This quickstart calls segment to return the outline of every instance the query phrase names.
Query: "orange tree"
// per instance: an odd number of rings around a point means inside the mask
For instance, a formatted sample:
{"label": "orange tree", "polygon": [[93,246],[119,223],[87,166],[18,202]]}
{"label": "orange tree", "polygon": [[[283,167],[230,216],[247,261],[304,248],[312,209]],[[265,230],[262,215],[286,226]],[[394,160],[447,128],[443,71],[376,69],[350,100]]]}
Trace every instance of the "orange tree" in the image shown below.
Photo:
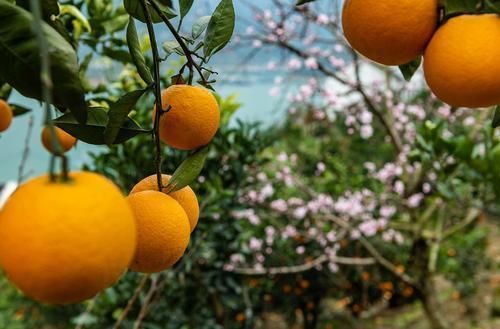
{"label": "orange tree", "polygon": [[[3,22],[0,32],[0,57],[6,64],[0,70],[1,92],[1,133],[8,130],[13,117],[30,111],[20,106],[8,103],[13,90],[26,97],[37,99],[44,104],[45,116],[42,142],[51,155],[48,175],[23,183],[7,201],[0,215],[0,224],[3,237],[0,258],[1,267],[7,278],[29,297],[50,304],[66,304],[86,300],[115,283],[129,265],[137,271],[152,272],[151,267],[136,266],[157,255],[162,266],[153,268],[155,273],[170,267],[183,255],[190,238],[190,223],[198,220],[191,208],[198,206],[196,196],[190,195],[192,201],[186,202],[181,193],[199,175],[220,121],[219,105],[212,93],[215,73],[209,66],[210,59],[229,43],[234,30],[235,16],[232,0],[221,0],[211,15],[197,19],[189,30],[183,24],[195,1],[180,1],[175,4],[168,0],[128,0],[118,6],[112,1],[13,1],[1,0],[0,15]],[[150,149],[156,156],[153,162],[156,182],[145,191],[135,193],[125,200],[112,183],[95,174],[70,172],[66,153],[74,145],[75,139],[92,145],[117,145],[143,134],[151,134],[153,138]],[[118,91],[106,85],[89,83],[87,74],[94,55],[101,55],[111,59],[124,70],[135,71]],[[162,143],[189,152],[167,181],[162,180]],[[138,102],[149,94],[153,95],[156,107],[150,106],[150,119],[143,128],[132,117]],[[174,53],[182,58],[180,70],[167,76],[160,74],[164,61]],[[159,48],[158,24],[174,39],[163,43],[163,53]],[[142,48],[135,20],[144,23],[147,37]],[[24,206],[31,197],[35,203],[30,211]],[[167,254],[157,253],[165,248],[164,242],[170,243]],[[154,240],[160,230],[166,234],[158,241]],[[151,49],[151,56],[144,56],[144,49]],[[170,20],[178,16],[178,27]],[[162,216],[151,216],[152,209]],[[175,236],[180,242],[175,250]],[[52,118],[54,109],[58,117]],[[56,166],[59,159],[60,171]],[[167,88],[162,94],[162,86]]]}

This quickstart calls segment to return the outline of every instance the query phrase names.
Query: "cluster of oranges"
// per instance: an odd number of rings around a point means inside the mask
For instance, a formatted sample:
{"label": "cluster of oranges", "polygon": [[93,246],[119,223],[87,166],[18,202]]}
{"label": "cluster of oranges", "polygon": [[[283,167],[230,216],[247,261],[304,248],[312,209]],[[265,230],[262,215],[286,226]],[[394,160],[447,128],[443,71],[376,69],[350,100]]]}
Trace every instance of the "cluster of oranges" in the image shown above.
{"label": "cluster of oranges", "polygon": [[[70,172],[67,178],[58,177],[54,179],[44,175],[30,180],[19,187],[0,211],[0,266],[9,280],[28,296],[36,300],[51,304],[65,304],[78,302],[90,298],[116,282],[127,269],[145,273],[160,272],[173,266],[183,255],[189,243],[191,233],[197,225],[199,214],[199,205],[196,195],[189,186],[174,192],[159,191],[156,175],[147,177],[136,184],[126,198],[110,180],[98,174],[87,172]],[[161,116],[160,129],[162,141],[177,149],[192,150],[209,143],[218,129],[220,113],[215,97],[206,89],[189,86],[172,86],[163,92],[162,102],[165,110]],[[62,131],[56,130],[56,135],[64,152],[75,143],[69,143]],[[51,131],[43,130],[42,139],[47,149],[52,150]],[[167,187],[171,177],[163,174],[162,185]]]}
{"label": "cluster of oranges", "polygon": [[420,55],[424,56],[424,75],[429,86],[436,96],[452,106],[473,108],[494,106],[500,103],[500,16],[496,14],[459,15],[449,19],[440,25],[439,0],[346,0],[343,10],[343,27],[345,36],[353,48],[371,60],[386,65],[401,65],[409,63]]}

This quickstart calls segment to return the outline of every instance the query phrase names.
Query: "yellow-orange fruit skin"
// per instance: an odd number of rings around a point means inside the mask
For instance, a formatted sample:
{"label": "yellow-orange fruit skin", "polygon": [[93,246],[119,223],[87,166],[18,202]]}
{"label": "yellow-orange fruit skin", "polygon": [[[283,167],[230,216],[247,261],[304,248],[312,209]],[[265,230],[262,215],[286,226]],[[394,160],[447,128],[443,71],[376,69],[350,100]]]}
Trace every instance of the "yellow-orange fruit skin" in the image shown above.
{"label": "yellow-orange fruit skin", "polygon": [[0,99],[0,132],[3,132],[7,130],[10,126],[12,122],[13,118],[13,112],[10,106],[5,101]]}
{"label": "yellow-orange fruit skin", "polygon": [[87,172],[70,173],[71,182],[52,182],[44,175],[33,179],[20,186],[0,211],[0,266],[9,280],[13,283],[26,295],[38,301],[51,304],[66,304],[79,302],[93,297],[99,292],[115,283],[126,270],[134,254],[136,243],[136,229],[133,214],[123,195],[113,183],[99,175]]}
{"label": "yellow-orange fruit skin", "polygon": [[[61,148],[64,153],[72,149],[76,143],[76,138],[67,133],[60,128],[54,127],[57,139]],[[42,143],[46,150],[52,153],[56,153],[55,152],[52,141],[52,136],[51,131],[49,127],[45,127],[42,131],[41,138]]]}
{"label": "yellow-orange fruit skin", "polygon": [[438,19],[438,0],[346,0],[343,8],[342,19],[344,34],[351,46],[362,55],[376,62],[386,65],[400,65],[410,62],[422,53],[437,27]]}
{"label": "yellow-orange fruit skin", "polygon": [[[161,116],[160,123],[160,138],[166,144],[174,148],[181,150],[193,150],[208,144],[214,137],[220,125],[220,116],[219,107],[217,101],[211,92],[204,88],[186,85],[173,85],[166,89],[162,93],[162,105],[165,110],[169,110]],[[155,116],[156,110],[156,106],[152,114]]]}
{"label": "yellow-orange fruit skin", "polygon": [[136,219],[138,238],[136,252],[130,267],[134,271],[146,273],[153,273],[165,270],[173,266],[183,255],[189,243],[190,235],[190,226],[186,213],[176,200],[161,192],[153,191],[142,191],[128,196],[128,200],[134,213]]}
{"label": "yellow-orange fruit skin", "polygon": [[[192,189],[188,186],[184,187],[184,188],[172,193],[167,194],[179,203],[185,211],[188,217],[190,223],[191,233],[196,228],[198,221],[200,212],[198,200],[196,195]],[[152,175],[145,178],[135,185],[130,192],[130,194],[149,190],[154,191],[158,191],[157,177],[156,175]],[[162,175],[162,185],[167,186],[171,177],[170,175]],[[165,188],[163,192],[165,193]]]}
{"label": "yellow-orange fruit skin", "polygon": [[430,88],[439,99],[453,106],[475,108],[493,106],[500,103],[500,16],[491,14],[483,15],[463,15],[452,18],[441,26],[435,34],[425,52],[424,59],[424,71],[426,80]]}

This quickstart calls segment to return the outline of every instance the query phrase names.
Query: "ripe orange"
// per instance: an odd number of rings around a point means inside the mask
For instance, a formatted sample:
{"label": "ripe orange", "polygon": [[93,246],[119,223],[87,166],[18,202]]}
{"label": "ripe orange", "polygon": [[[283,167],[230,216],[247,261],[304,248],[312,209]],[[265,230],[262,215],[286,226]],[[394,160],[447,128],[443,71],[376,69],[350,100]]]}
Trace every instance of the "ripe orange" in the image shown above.
{"label": "ripe orange", "polygon": [[425,77],[430,88],[438,98],[451,105],[474,108],[479,107],[486,107],[500,104],[500,16],[493,14],[483,15],[463,15],[452,18],[438,29],[425,52],[424,59],[424,69]]}
{"label": "ripe orange", "polygon": [[10,126],[12,122],[13,118],[13,113],[11,108],[4,100],[0,99],[0,132],[3,132],[7,130]]}
{"label": "ripe orange", "polygon": [[0,266],[12,282],[29,297],[42,302],[53,304],[63,304],[79,302],[92,297],[115,282],[126,270],[134,254],[136,243],[136,229],[133,214],[121,192],[113,183],[99,175],[87,172],[72,172],[68,182],[51,182],[46,175],[35,178],[20,186],[0,211]]}
{"label": "ripe orange", "polygon": [[138,272],[150,273],[159,272],[171,267],[182,257],[189,243],[190,235],[190,226],[186,213],[176,200],[163,193],[155,191],[143,191],[129,195],[127,199],[132,208],[136,219],[138,236],[137,247],[134,259],[130,266],[131,269]]}
{"label": "ripe orange", "polygon": [[[76,138],[67,133],[60,128],[54,127],[57,139],[61,148],[64,153],[68,151],[73,148],[76,143]],[[52,153],[55,153],[55,150],[53,146],[52,136],[51,131],[49,127],[45,127],[42,131],[41,138],[42,143],[46,150]]]}
{"label": "ripe orange", "polygon": [[[210,91],[204,88],[186,85],[173,85],[162,92],[162,105],[165,110],[170,109],[162,115],[160,121],[160,138],[166,144],[174,148],[181,150],[192,150],[208,144],[213,138],[219,128],[220,120],[220,116],[219,107],[217,101]],[[156,110],[156,105],[152,114],[155,116]]]}
{"label": "ripe orange", "polygon": [[345,0],[342,19],[345,37],[354,49],[371,60],[386,65],[400,65],[410,62],[423,52],[437,27],[438,19],[438,0]]}
{"label": "ripe orange", "polygon": [[[167,194],[179,203],[187,214],[190,224],[191,232],[194,230],[198,222],[199,216],[199,205],[196,194],[194,192],[189,186],[184,187],[184,188],[173,193]],[[131,194],[147,190],[158,191],[157,179],[156,175],[152,175],[145,178],[138,183],[134,186],[130,193]],[[162,175],[162,183],[165,188],[167,186],[171,176],[167,175]]]}

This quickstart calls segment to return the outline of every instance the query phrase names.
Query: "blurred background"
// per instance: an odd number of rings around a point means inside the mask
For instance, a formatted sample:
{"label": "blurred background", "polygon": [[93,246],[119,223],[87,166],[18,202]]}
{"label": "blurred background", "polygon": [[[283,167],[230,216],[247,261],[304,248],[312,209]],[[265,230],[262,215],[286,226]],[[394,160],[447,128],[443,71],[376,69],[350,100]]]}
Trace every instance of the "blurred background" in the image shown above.
{"label": "blurred background", "polygon": [[[26,300],[0,275],[0,328],[162,328],[171,329],[268,328],[340,329],[355,328],[500,328],[500,228],[500,133],[491,128],[492,109],[477,110],[450,108],[428,92],[420,72],[407,83],[397,69],[378,66],[354,54],[344,40],[339,23],[341,1],[323,0],[298,8],[292,0],[255,1],[235,0],[238,27],[229,47],[214,58],[212,69],[218,73],[215,86],[222,112],[222,126],[212,145],[206,167],[193,187],[201,205],[201,218],[186,255],[173,269],[145,279],[136,273],[127,273],[118,284],[85,303],[68,307],[48,307]],[[62,17],[84,45],[79,50],[85,84],[93,103],[103,104],[143,85],[127,55],[123,30],[128,18],[119,2],[108,0],[81,0],[91,30],[85,30],[74,16]],[[43,112],[38,103],[14,93],[8,101],[34,110],[14,120],[12,128],[0,137],[0,183],[16,182],[47,171],[49,157],[40,144]],[[69,155],[72,168],[98,171],[110,178],[127,193],[136,182],[155,171],[152,137],[145,135],[111,148],[79,144]],[[185,23],[186,31],[198,17],[211,13],[218,2],[198,0]],[[150,127],[153,98],[144,98],[132,116],[145,127]],[[165,149],[164,173],[172,173],[186,154]],[[165,84],[184,62],[173,54],[162,65]],[[173,39],[161,25],[157,26],[161,41]],[[149,54],[149,44],[142,28],[143,48]]]}

